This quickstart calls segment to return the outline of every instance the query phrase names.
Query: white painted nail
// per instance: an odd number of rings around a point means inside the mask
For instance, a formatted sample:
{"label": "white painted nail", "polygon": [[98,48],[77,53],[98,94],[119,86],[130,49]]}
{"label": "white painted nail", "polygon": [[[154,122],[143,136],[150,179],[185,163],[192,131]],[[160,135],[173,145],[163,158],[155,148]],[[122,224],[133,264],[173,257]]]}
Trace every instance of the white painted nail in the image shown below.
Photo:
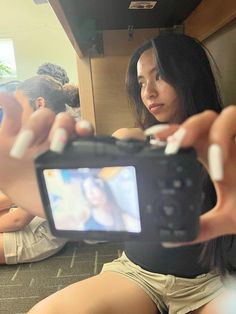
{"label": "white painted nail", "polygon": [[221,148],[218,144],[212,144],[208,149],[208,158],[209,170],[212,180],[219,181],[223,179],[223,156]]}
{"label": "white painted nail", "polygon": [[16,139],[16,140],[11,149],[9,155],[14,158],[19,159],[21,159],[24,155],[26,151],[29,147],[33,140],[34,136],[34,134],[32,130],[26,129],[19,133],[19,134]]}
{"label": "white painted nail", "polygon": [[160,132],[161,132],[169,127],[169,125],[167,124],[158,124],[160,125],[155,125],[151,127],[146,129],[144,132],[145,135],[148,136],[154,135]]}
{"label": "white painted nail", "polygon": [[186,134],[186,130],[182,128],[179,128],[173,135],[168,137],[167,139],[167,143],[168,143],[166,147],[165,152],[166,155],[175,154],[177,153]]}
{"label": "white painted nail", "polygon": [[55,132],[52,139],[50,147],[50,150],[57,153],[62,153],[67,142],[68,137],[67,132],[64,128],[57,128]]}
{"label": "white painted nail", "polygon": [[83,129],[92,130],[92,127],[90,123],[86,120],[80,120],[78,123],[79,127]]}
{"label": "white painted nail", "polygon": [[157,138],[153,139],[150,139],[149,143],[154,146],[161,147],[165,147],[167,143],[165,142],[167,141],[162,141]]}
{"label": "white painted nail", "polygon": [[163,242],[160,244],[165,248],[172,248],[181,247],[182,245],[178,243]]}

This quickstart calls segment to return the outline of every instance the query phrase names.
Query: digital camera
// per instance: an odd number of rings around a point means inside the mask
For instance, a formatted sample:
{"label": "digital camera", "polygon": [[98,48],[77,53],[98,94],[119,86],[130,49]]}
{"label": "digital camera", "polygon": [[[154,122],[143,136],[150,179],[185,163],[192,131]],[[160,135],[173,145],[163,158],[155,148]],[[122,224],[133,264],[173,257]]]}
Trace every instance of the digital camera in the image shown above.
{"label": "digital camera", "polygon": [[58,154],[51,151],[44,152],[35,159],[36,172],[41,196],[45,211],[52,233],[56,236],[79,240],[85,239],[106,240],[121,240],[129,239],[139,240],[160,240],[160,242],[180,242],[193,240],[198,234],[201,199],[200,166],[193,149],[181,149],[176,155],[164,155],[164,148],[152,144],[147,141],[131,140],[121,140],[111,137],[92,137],[88,138],[81,138],[68,144],[62,154]]}

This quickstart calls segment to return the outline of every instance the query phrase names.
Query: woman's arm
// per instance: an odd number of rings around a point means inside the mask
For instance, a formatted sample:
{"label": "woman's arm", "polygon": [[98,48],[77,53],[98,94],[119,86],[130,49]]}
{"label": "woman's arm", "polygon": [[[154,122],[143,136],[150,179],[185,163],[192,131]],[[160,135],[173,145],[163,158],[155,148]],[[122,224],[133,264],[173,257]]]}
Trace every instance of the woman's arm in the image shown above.
{"label": "woman's arm", "polygon": [[10,208],[12,206],[12,202],[6,195],[1,192],[0,193],[0,211]]}
{"label": "woman's arm", "polygon": [[0,231],[1,233],[6,232],[16,231],[20,230],[30,223],[30,221],[35,217],[21,208],[14,208],[5,214],[0,217]]}

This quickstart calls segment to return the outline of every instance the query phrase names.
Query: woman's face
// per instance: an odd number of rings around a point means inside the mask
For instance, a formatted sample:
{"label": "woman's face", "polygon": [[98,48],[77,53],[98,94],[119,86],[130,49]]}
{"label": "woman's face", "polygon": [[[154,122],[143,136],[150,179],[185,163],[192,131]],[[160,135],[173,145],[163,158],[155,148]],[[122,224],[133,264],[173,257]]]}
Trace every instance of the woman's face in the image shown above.
{"label": "woman's face", "polygon": [[104,190],[104,187],[98,185],[103,183],[101,182],[94,182],[93,179],[89,178],[85,180],[83,184],[84,188],[85,194],[86,199],[89,201],[92,206],[98,207],[102,207],[106,204],[107,200],[107,198],[106,194]]}
{"label": "woman's face", "polygon": [[148,110],[159,122],[163,122],[167,123],[171,122],[176,121],[177,115],[180,109],[179,102],[180,104],[179,98],[174,88],[160,77],[156,64],[155,55],[152,49],[147,49],[141,56],[137,64],[137,78],[141,88],[141,98],[144,104]]}

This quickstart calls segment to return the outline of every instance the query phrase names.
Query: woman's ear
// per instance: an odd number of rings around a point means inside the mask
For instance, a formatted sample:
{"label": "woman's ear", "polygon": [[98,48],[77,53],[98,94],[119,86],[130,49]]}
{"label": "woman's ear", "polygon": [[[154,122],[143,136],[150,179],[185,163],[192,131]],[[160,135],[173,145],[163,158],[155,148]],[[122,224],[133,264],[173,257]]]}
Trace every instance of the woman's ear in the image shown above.
{"label": "woman's ear", "polygon": [[46,107],[46,102],[44,98],[42,97],[38,97],[35,101],[35,106],[36,110],[42,108]]}

